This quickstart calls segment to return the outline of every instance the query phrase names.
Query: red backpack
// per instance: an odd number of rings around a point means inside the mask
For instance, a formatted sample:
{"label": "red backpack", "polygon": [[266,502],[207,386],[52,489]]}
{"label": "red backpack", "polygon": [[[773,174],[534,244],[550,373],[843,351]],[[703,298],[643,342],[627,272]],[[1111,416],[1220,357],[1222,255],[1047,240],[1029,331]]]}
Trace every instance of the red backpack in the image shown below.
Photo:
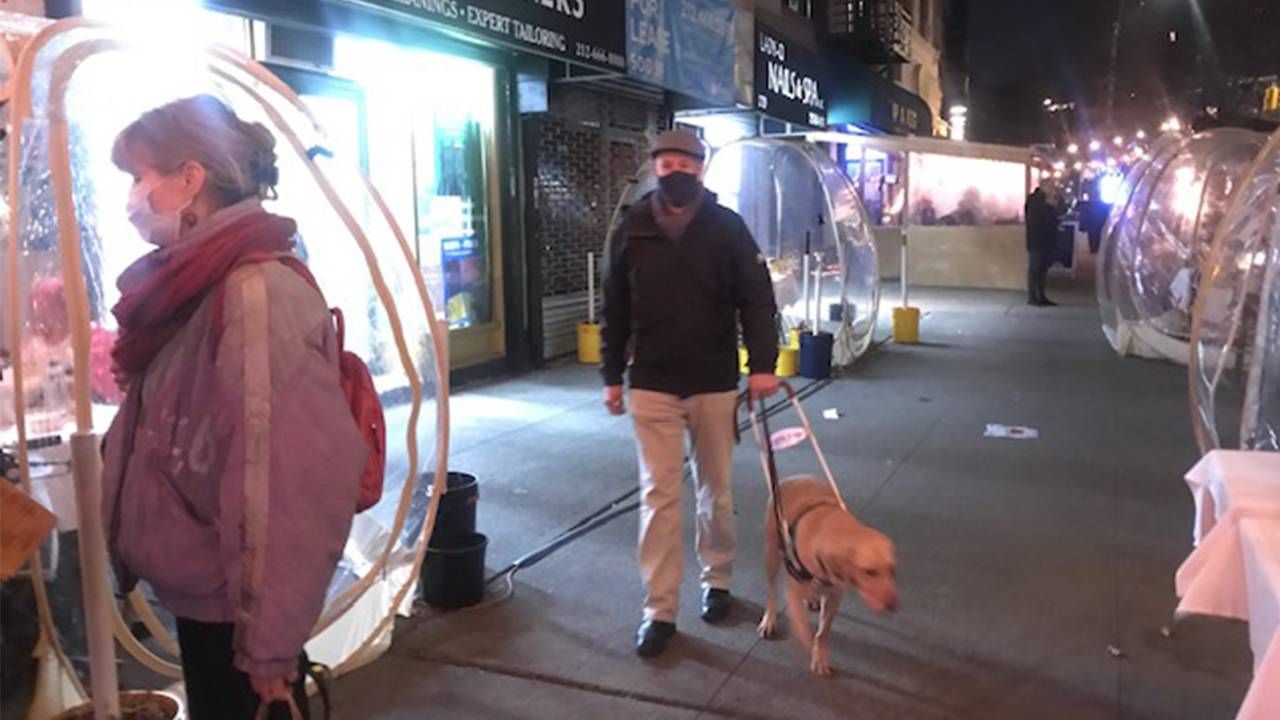
{"label": "red backpack", "polygon": [[[354,419],[368,447],[369,453],[364,469],[359,479],[360,489],[356,507],[356,512],[362,512],[376,505],[382,496],[386,456],[386,429],[383,410],[370,372],[365,362],[355,353],[345,350],[345,323],[342,311],[334,306],[330,311],[334,321],[339,350],[340,385]],[[250,255],[237,263],[236,267],[250,263],[276,260],[294,270],[312,287],[323,295],[313,275],[301,260],[291,255]],[[221,312],[225,283],[221,283],[216,290],[213,322],[216,334],[220,336],[223,328]]]}

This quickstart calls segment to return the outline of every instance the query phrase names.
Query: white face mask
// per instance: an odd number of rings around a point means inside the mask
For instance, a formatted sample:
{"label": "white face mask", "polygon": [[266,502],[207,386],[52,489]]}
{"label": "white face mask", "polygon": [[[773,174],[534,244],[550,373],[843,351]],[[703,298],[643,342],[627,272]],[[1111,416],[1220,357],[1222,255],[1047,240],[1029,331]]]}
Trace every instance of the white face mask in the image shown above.
{"label": "white face mask", "polygon": [[143,240],[154,245],[163,247],[172,243],[178,238],[181,227],[181,209],[168,213],[161,213],[154,210],[150,201],[150,195],[161,180],[150,184],[138,183],[133,186],[130,192],[127,205],[128,218],[139,232]]}

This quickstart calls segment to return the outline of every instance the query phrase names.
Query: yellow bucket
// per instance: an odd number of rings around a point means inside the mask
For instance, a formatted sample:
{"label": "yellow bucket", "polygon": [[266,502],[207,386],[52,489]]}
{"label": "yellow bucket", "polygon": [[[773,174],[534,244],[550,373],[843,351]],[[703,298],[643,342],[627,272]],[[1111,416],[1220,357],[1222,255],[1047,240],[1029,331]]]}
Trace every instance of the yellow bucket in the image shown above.
{"label": "yellow bucket", "polygon": [[901,307],[893,309],[892,323],[893,327],[893,338],[896,343],[913,344],[919,342],[919,331],[920,309],[915,307]]}
{"label": "yellow bucket", "polygon": [[800,348],[800,339],[801,331],[798,329],[793,329],[789,331],[789,338],[788,347],[797,350]]}
{"label": "yellow bucket", "polygon": [[[780,345],[775,372],[778,377],[792,377],[797,374],[799,361],[799,349]],[[749,357],[747,349],[740,346],[738,352],[740,373],[745,375],[749,373],[748,361]]]}
{"label": "yellow bucket", "polygon": [[776,375],[779,377],[792,377],[797,374],[799,362],[799,349],[790,347],[780,347],[778,357],[776,368]]}
{"label": "yellow bucket", "polygon": [[578,359],[580,363],[589,364],[599,364],[601,360],[601,344],[600,325],[591,323],[579,323],[578,327]]}

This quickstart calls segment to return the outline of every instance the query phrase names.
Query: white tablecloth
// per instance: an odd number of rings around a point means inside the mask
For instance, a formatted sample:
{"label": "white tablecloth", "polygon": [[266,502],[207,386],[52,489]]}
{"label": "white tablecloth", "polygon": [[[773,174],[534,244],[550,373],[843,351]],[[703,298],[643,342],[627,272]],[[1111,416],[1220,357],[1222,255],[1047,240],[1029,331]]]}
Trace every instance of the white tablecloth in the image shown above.
{"label": "white tablecloth", "polygon": [[1207,454],[1185,476],[1195,502],[1196,516],[1193,528],[1193,541],[1197,546],[1229,507],[1237,503],[1252,507],[1280,506],[1280,453],[1216,450]]}
{"label": "white tablecloth", "polygon": [[1255,667],[1254,679],[1236,720],[1274,720],[1280,717],[1280,606],[1280,453],[1217,451],[1208,454],[1186,477],[1196,501],[1195,537],[1199,546],[1177,572],[1178,614],[1206,614],[1248,620]]}

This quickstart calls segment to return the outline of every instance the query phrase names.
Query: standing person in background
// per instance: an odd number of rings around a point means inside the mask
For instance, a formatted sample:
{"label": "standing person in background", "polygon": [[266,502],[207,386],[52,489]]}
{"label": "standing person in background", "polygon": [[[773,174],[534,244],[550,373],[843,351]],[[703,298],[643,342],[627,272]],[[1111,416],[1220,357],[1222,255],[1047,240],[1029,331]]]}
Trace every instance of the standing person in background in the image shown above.
{"label": "standing person in background", "polygon": [[638,555],[646,592],[642,622],[636,635],[636,653],[645,658],[661,654],[675,633],[683,564],[681,501],[686,438],[692,446],[697,504],[697,554],[701,565],[702,619],[713,624],[725,620],[731,610],[730,587],[736,540],[730,478],[735,419],[734,409],[739,379],[737,352],[739,321],[750,358],[749,393],[758,398],[774,393],[780,386],[774,373],[778,342],[775,298],[765,261],[742,219],[702,186],[705,152],[700,139],[685,131],[669,131],[658,137],[652,155],[659,188],[630,208],[612,234],[604,288],[603,367],[604,405],[615,416],[625,413],[623,376],[628,375],[642,490]]}
{"label": "standing person in background", "polygon": [[1045,292],[1049,267],[1051,266],[1053,249],[1056,243],[1058,215],[1049,195],[1053,188],[1047,183],[1040,186],[1028,196],[1024,208],[1026,232],[1026,246],[1028,254],[1028,305],[1040,307],[1055,306],[1056,304],[1048,299]]}
{"label": "standing person in background", "polygon": [[134,179],[127,209],[131,222],[155,249],[130,266],[119,279],[122,297],[113,310],[121,330],[111,354],[126,397],[104,441],[104,522],[115,572],[125,592],[146,579],[162,605],[176,616],[188,711],[191,720],[250,720],[265,701],[273,719],[289,718],[291,698],[307,718],[304,645],[321,612],[327,589],[350,530],[368,450],[341,389],[337,338],[325,299],[291,265],[295,222],[266,212],[259,202],[276,183],[274,139],[264,126],[244,122],[214,96],[195,96],[146,112],[117,137],[112,159]]}
{"label": "standing person in background", "polygon": [[1102,234],[1106,224],[1109,208],[1099,199],[1090,194],[1086,193],[1080,207],[1081,226],[1088,236],[1088,242],[1091,254],[1097,254],[1100,248]]}

